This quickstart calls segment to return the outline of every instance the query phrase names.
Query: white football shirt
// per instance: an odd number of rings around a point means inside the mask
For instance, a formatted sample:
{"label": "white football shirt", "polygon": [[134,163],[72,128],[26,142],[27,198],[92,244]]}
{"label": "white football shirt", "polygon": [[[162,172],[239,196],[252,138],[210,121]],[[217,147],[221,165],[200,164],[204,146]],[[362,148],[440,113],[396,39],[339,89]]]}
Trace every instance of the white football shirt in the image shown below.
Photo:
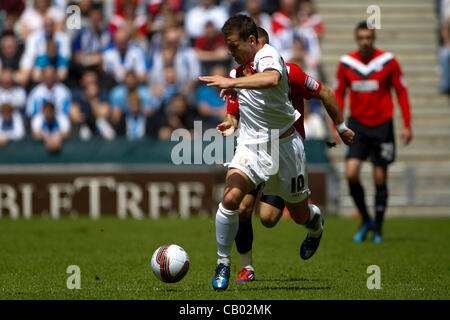
{"label": "white football shirt", "polygon": [[[276,70],[281,74],[281,78],[277,86],[264,89],[237,89],[238,93],[240,119],[239,122],[239,138],[237,142],[247,144],[255,144],[264,143],[276,138],[288,130],[296,120],[300,117],[300,113],[294,108],[289,98],[290,88],[287,67],[279,54],[274,48],[266,43],[255,55],[253,63],[253,68],[255,72],[263,72],[268,69],[272,69]],[[236,70],[232,70],[229,77],[236,78]],[[278,129],[278,136],[276,133],[273,129]]]}

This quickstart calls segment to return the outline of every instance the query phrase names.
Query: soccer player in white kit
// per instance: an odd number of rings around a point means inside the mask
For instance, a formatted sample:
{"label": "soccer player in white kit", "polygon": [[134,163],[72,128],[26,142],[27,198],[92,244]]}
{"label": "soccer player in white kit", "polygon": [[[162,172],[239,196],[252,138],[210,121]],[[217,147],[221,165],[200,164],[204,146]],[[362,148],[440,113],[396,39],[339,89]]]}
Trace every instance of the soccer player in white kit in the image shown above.
{"label": "soccer player in white kit", "polygon": [[[224,193],[216,215],[216,238],[218,245],[218,263],[212,283],[214,290],[227,290],[230,275],[231,251],[238,228],[239,218],[239,205],[245,195],[259,184],[265,182],[264,193],[278,195],[284,200],[294,222],[306,226],[308,233],[301,246],[300,253],[304,258],[312,256],[317,249],[322,235],[323,219],[317,206],[308,204],[309,194],[305,155],[302,140],[292,124],[301,116],[293,107],[289,97],[289,85],[288,72],[285,64],[278,52],[268,44],[259,45],[257,27],[250,17],[243,15],[236,15],[227,20],[222,29],[229,52],[239,64],[243,64],[253,62],[254,74],[245,77],[227,78],[219,76],[211,76],[199,77],[209,85],[223,89],[221,95],[238,95],[240,111],[238,146],[227,173]],[[353,133],[342,123],[337,126],[338,131],[347,130],[340,137],[350,143],[353,139]]]}

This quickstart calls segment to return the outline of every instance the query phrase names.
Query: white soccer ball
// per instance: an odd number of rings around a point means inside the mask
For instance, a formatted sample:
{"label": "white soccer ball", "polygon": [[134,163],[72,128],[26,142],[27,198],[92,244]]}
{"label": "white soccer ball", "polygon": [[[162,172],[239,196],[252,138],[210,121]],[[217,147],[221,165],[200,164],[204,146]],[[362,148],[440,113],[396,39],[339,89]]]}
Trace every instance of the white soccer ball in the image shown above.
{"label": "white soccer ball", "polygon": [[151,267],[153,272],[157,278],[164,282],[170,283],[174,283],[180,281],[188,272],[190,263],[190,259],[188,255],[184,249],[177,245],[173,244],[165,245],[158,248],[154,253],[151,260]]}

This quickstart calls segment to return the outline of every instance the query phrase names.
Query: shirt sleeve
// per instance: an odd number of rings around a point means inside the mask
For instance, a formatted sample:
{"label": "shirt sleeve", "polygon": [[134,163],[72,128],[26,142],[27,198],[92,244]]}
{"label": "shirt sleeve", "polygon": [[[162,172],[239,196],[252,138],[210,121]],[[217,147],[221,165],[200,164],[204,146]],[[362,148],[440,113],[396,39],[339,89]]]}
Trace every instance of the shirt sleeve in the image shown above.
{"label": "shirt sleeve", "polygon": [[393,71],[391,75],[391,82],[396,92],[398,102],[402,113],[403,123],[405,128],[410,128],[411,114],[410,110],[410,106],[408,98],[407,86],[406,81],[399,64],[395,57],[392,61],[393,65]]}
{"label": "shirt sleeve", "polygon": [[255,68],[256,72],[263,72],[268,69],[273,69],[278,71],[282,76],[283,70],[281,59],[281,57],[278,52],[274,49],[270,47],[270,50],[267,44],[260,50],[259,50],[255,58]]}
{"label": "shirt sleeve", "polygon": [[291,94],[297,94],[308,100],[318,95],[321,89],[322,85],[321,83],[305,73],[298,65],[294,64],[289,64],[289,78],[291,85]]}

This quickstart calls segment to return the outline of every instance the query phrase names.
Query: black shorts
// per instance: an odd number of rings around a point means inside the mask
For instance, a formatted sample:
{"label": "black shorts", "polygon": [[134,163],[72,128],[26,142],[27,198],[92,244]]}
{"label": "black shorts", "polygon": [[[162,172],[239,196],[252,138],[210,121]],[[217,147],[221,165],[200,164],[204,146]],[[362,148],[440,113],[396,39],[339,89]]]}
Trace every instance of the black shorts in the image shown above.
{"label": "black shorts", "polygon": [[362,124],[352,117],[350,117],[348,121],[348,127],[355,132],[354,140],[352,145],[347,148],[346,159],[355,158],[362,160],[366,160],[369,156],[372,163],[377,166],[386,166],[395,161],[395,144],[393,123],[392,119],[378,126],[370,127]]}
{"label": "black shorts", "polygon": [[[261,196],[260,201],[266,203],[275,207],[281,210],[283,210],[285,206],[285,202],[284,201],[281,197],[274,195],[265,195],[262,192]],[[260,190],[263,185],[263,183],[261,183],[254,189],[248,193],[252,195],[256,198]]]}

